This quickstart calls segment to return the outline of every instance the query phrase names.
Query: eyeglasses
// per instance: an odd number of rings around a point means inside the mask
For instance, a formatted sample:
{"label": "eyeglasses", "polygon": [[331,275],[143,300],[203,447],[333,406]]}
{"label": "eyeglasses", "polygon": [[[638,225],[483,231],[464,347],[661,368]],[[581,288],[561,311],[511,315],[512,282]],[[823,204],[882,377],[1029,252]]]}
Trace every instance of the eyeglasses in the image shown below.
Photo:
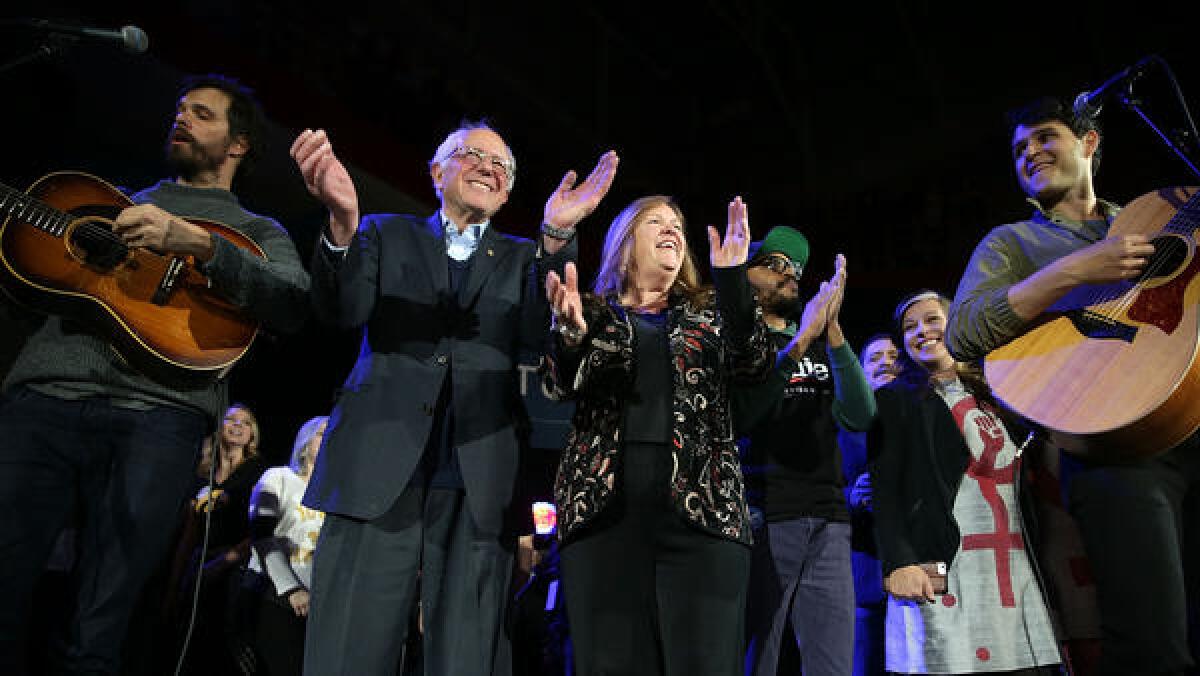
{"label": "eyeglasses", "polygon": [[769,255],[754,265],[764,267],[777,274],[793,277],[797,282],[801,279],[802,273],[802,269],[798,268],[790,259],[783,256]]}
{"label": "eyeglasses", "polygon": [[464,145],[456,149],[453,155],[459,158],[465,167],[473,169],[486,164],[505,182],[511,182],[515,175],[515,163],[511,160],[471,146]]}

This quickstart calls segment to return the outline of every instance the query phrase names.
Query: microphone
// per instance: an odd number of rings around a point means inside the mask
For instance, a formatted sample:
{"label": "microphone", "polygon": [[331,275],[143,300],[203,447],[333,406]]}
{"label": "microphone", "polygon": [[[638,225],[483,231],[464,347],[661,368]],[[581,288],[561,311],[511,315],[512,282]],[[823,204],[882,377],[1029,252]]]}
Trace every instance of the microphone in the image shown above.
{"label": "microphone", "polygon": [[31,19],[21,22],[36,30],[52,34],[70,36],[81,39],[118,46],[128,52],[138,54],[146,52],[148,48],[148,37],[144,30],[136,26],[127,25],[118,30],[108,30],[89,27],[58,24],[42,19]]}
{"label": "microphone", "polygon": [[1073,112],[1076,117],[1097,117],[1102,110],[1104,101],[1111,96],[1114,91],[1124,86],[1130,86],[1145,73],[1149,65],[1156,60],[1156,56],[1148,56],[1125,68],[1109,78],[1096,89],[1082,92],[1075,98],[1073,105]]}

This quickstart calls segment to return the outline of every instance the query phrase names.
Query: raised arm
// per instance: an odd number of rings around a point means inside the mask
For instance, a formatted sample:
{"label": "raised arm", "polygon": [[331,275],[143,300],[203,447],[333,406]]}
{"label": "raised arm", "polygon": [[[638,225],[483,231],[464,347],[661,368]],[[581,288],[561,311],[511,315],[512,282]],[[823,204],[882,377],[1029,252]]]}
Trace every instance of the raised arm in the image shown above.
{"label": "raised arm", "polygon": [[839,253],[835,260],[835,272],[831,278],[821,283],[816,294],[806,303],[795,336],[780,353],[778,358],[780,362],[786,357],[798,362],[803,358],[810,346],[822,333],[826,334],[830,349],[846,343],[840,325],[839,318],[846,278],[846,259]]}
{"label": "raised arm", "polygon": [[601,200],[607,193],[615,177],[619,158],[614,150],[610,150],[600,157],[596,165],[584,181],[576,185],[577,173],[570,169],[564,176],[560,184],[548,199],[544,209],[542,243],[543,249],[550,254],[554,254],[572,238],[577,224],[593,212]]}
{"label": "raised arm", "polygon": [[578,277],[574,263],[567,263],[562,280],[553,271],[547,276],[546,293],[553,315],[551,329],[547,335],[546,348],[541,370],[542,383],[552,399],[563,400],[576,398],[580,392],[603,380],[615,370],[626,373],[632,365],[632,355],[627,346],[619,345],[615,342],[599,341],[596,346],[590,342],[589,330],[595,330],[603,309],[603,300],[585,304],[578,288]]}
{"label": "raised arm", "polygon": [[876,413],[875,399],[860,362],[845,338],[840,325],[840,312],[844,298],[847,276],[847,265],[845,256],[839,253],[835,260],[835,272],[829,283],[830,287],[827,309],[826,346],[831,366],[835,397],[832,408],[832,413],[838,425],[847,431],[867,431]]}
{"label": "raised arm", "polygon": [[335,155],[327,134],[324,130],[305,129],[293,142],[290,153],[297,165],[309,192],[326,206],[330,214],[328,237],[330,243],[338,247],[347,247],[358,227],[360,214],[356,189],[346,168]]}
{"label": "raised arm", "polygon": [[[840,309],[840,286],[844,285],[845,275],[844,257],[839,255],[834,276],[821,283],[818,291],[806,304],[795,334],[785,347],[777,352],[773,367],[761,382],[743,384],[733,390],[732,399],[735,423],[740,433],[748,433],[772,412],[781,400],[789,378],[798,369],[798,365],[811,345],[823,332],[829,333],[831,312],[835,319]],[[837,336],[842,336],[838,327]],[[843,337],[840,342],[845,345]]]}
{"label": "raised arm", "polygon": [[546,295],[550,304],[552,316],[551,330],[560,332],[565,347],[576,348],[582,343],[588,327],[583,314],[582,302],[578,287],[578,276],[576,266],[573,262],[567,262],[562,280],[553,270],[548,273],[546,281]]}
{"label": "raised arm", "polygon": [[714,285],[716,289],[716,306],[721,318],[722,329],[721,336],[728,352],[727,366],[734,380],[742,383],[759,382],[765,378],[774,362],[775,352],[765,323],[755,302],[745,268],[751,238],[747,206],[739,196],[730,202],[727,208],[727,225],[723,240],[714,226],[707,227]]}

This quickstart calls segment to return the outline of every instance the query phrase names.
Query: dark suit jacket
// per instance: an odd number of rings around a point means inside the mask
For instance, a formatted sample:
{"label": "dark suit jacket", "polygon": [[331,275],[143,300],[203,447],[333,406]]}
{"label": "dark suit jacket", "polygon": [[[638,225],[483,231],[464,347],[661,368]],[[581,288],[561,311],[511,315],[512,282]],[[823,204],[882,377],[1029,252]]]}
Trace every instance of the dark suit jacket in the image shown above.
{"label": "dark suit jacket", "polygon": [[434,409],[447,374],[453,378],[454,440],[471,514],[482,532],[499,533],[512,495],[518,461],[517,421],[523,419],[516,369],[521,348],[536,349],[543,343],[550,323],[544,289],[544,274],[576,256],[574,241],[552,256],[543,254],[535,242],[498,233],[491,225],[485,230],[457,298],[452,297],[443,229],[437,213],[425,220],[403,215],[365,216],[344,258],[319,243],[312,264],[314,310],[318,318],[340,328],[363,327],[361,351],[336,403],[303,503],[312,508],[361,519],[372,519],[386,512],[407,485],[433,431]]}
{"label": "dark suit jacket", "polygon": [[[873,508],[878,552],[885,576],[897,568],[921,562],[937,561],[952,562],[962,535],[952,515],[955,497],[970,458],[965,440],[944,400],[930,388],[910,388],[899,379],[876,391],[878,413],[868,437],[869,454],[872,459]],[[1001,416],[1010,437],[1019,445],[1025,440],[1027,432],[1006,416]]]}

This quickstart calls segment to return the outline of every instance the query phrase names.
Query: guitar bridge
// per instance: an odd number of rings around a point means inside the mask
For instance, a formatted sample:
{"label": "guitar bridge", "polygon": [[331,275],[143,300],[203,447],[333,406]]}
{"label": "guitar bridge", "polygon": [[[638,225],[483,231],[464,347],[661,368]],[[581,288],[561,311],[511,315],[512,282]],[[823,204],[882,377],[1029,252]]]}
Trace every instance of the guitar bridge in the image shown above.
{"label": "guitar bridge", "polygon": [[1137,327],[1119,322],[1114,319],[1089,310],[1077,310],[1065,313],[1067,317],[1081,334],[1090,339],[1100,339],[1121,340],[1128,343],[1132,343],[1137,333]]}
{"label": "guitar bridge", "polygon": [[157,305],[161,306],[166,304],[172,291],[173,291],[177,282],[180,272],[184,269],[185,263],[181,257],[173,256],[170,260],[153,296],[151,302]]}

